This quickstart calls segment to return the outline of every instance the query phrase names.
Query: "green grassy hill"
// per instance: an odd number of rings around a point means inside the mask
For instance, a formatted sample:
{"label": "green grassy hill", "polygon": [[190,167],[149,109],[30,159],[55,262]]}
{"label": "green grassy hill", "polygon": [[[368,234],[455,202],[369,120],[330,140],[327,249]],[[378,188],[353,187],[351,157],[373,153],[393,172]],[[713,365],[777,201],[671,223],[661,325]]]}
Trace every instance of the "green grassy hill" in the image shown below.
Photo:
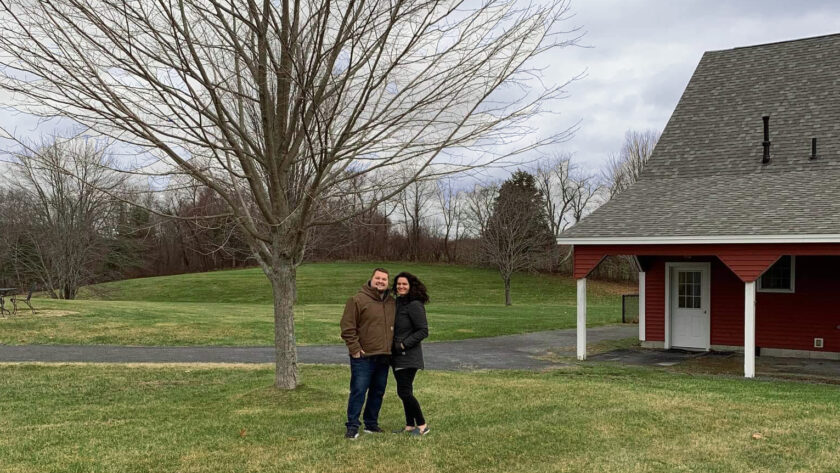
{"label": "green grassy hill", "polygon": [[[272,293],[268,281],[259,269],[246,269],[118,281],[85,288],[76,301],[35,300],[39,314],[0,319],[0,343],[175,345],[273,345]],[[576,299],[574,280],[558,275],[514,275],[512,291],[514,306],[504,307],[503,286],[498,274],[490,270],[450,265],[391,263],[316,263],[301,266],[298,273],[298,301],[295,311],[297,340],[299,344],[341,344],[338,325],[345,301],[365,283],[373,267],[384,266],[394,275],[403,270],[413,272],[427,285],[432,300],[427,307],[431,341],[452,340],[575,327]],[[593,281],[588,287],[588,325],[601,325],[620,321],[620,293],[634,292],[634,286]]]}
{"label": "green grassy hill", "polygon": [[[401,271],[408,271],[418,276],[427,286],[433,304],[504,304],[503,285],[498,273],[487,269],[441,264],[336,262],[303,264],[298,270],[298,304],[342,304],[366,282],[373,268],[384,267],[390,271],[392,277]],[[86,299],[158,302],[245,303],[272,304],[271,286],[260,268],[253,268],[126,280],[92,286],[81,291],[80,298]],[[567,276],[536,274],[518,274],[513,277],[512,294],[514,304],[530,305],[538,304],[575,303],[575,282]],[[606,302],[628,287],[623,285],[596,282],[589,287],[590,296],[599,302]]]}

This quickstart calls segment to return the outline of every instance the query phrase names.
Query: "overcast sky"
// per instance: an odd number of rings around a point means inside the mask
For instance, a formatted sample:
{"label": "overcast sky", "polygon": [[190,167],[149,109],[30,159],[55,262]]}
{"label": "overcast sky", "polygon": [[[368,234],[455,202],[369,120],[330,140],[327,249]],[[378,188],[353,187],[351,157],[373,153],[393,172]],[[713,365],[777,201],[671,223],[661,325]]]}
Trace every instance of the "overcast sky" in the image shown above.
{"label": "overcast sky", "polygon": [[[573,152],[573,159],[586,168],[597,172],[611,154],[619,151],[626,130],[663,129],[704,51],[724,49],[836,33],[840,33],[840,0],[761,0],[571,0],[571,17],[562,26],[569,29],[578,28],[584,33],[579,46],[554,50],[545,60],[549,65],[544,74],[545,80],[561,82],[584,72],[584,76],[567,87],[569,96],[551,108],[560,115],[545,116],[538,125],[543,131],[564,129],[579,122],[579,129],[570,141],[558,146],[556,152]],[[35,119],[12,115],[3,109],[0,124],[15,130],[18,135],[34,134]],[[504,177],[508,172],[498,170],[489,173],[491,177]]]}
{"label": "overcast sky", "polygon": [[554,51],[547,78],[567,78],[586,70],[586,76],[568,87],[569,97],[560,103],[561,120],[551,119],[546,126],[567,126],[580,120],[580,129],[570,141],[561,146],[562,150],[574,153],[574,159],[593,170],[602,165],[610,153],[619,151],[626,129],[663,129],[701,57],[703,52],[836,33],[840,33],[840,1],[724,0],[571,0],[572,17],[567,26],[579,26],[585,34],[580,43],[583,47],[567,48]]}

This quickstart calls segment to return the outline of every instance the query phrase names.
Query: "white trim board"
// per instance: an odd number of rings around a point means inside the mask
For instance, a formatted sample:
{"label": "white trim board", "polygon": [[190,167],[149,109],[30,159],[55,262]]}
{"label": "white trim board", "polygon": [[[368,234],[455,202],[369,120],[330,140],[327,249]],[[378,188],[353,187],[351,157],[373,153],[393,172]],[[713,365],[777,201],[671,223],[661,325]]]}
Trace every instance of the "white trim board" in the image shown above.
{"label": "white trim board", "polygon": [[639,274],[639,324],[639,340],[643,342],[646,340],[646,318],[645,320],[646,312],[646,286],[645,282],[646,274],[644,271],[640,271]]}
{"label": "white trim board", "polygon": [[747,378],[755,378],[755,365],[756,343],[755,335],[756,331],[756,293],[755,289],[756,285],[755,281],[745,282],[745,300],[744,305],[745,309],[744,318],[744,376]]}
{"label": "white trim board", "polygon": [[840,243],[840,235],[834,234],[827,235],[753,235],[713,236],[682,236],[660,237],[622,237],[558,238],[557,243],[563,245],[622,245],[645,244],[719,244],[723,243],[738,244],[763,243]]}
{"label": "white trim board", "polygon": [[577,359],[581,361],[586,360],[586,348],[587,350],[586,337],[586,278],[581,278],[577,280],[577,307],[576,330]]}

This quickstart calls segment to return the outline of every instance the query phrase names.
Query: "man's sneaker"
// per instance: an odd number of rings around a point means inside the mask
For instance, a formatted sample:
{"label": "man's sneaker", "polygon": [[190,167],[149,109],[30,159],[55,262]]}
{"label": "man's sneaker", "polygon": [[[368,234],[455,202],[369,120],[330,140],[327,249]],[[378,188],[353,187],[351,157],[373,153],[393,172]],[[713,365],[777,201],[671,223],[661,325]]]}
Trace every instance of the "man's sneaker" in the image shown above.
{"label": "man's sneaker", "polygon": [[347,430],[345,436],[346,439],[354,439],[358,438],[359,434],[359,433],[357,428],[347,428]]}
{"label": "man's sneaker", "polygon": [[384,432],[379,426],[369,427],[366,426],[364,429],[364,432],[369,434],[378,433],[384,433]]}

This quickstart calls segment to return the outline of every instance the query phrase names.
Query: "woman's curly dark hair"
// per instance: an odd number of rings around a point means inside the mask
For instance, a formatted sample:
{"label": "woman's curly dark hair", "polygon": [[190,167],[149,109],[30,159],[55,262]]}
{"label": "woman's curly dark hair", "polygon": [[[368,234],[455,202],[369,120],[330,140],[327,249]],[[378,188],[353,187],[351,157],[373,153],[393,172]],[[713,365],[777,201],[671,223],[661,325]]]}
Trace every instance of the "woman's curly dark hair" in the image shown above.
{"label": "woman's curly dark hair", "polygon": [[396,295],[397,282],[399,278],[406,278],[409,284],[409,290],[408,295],[409,300],[418,300],[425,304],[430,300],[425,286],[417,277],[410,273],[406,272],[400,272],[394,279],[392,292]]}

